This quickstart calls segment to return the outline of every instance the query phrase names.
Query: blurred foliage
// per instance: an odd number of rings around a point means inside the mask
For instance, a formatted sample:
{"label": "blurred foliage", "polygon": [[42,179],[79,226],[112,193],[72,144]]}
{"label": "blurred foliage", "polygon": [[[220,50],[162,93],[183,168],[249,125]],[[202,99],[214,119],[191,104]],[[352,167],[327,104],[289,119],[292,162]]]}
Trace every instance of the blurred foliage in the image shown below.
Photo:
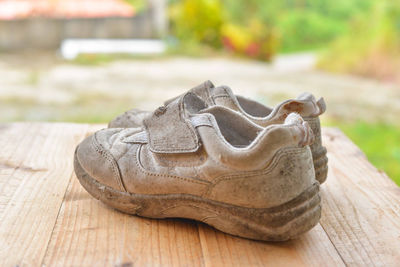
{"label": "blurred foliage", "polygon": [[[74,64],[84,65],[89,66],[95,66],[104,65],[113,62],[117,60],[148,60],[154,58],[160,59],[163,56],[157,55],[150,55],[142,54],[144,55],[136,54],[129,54],[119,53],[107,54],[95,53],[91,54],[85,53],[80,53],[75,59],[66,61],[67,62]],[[35,77],[33,75],[32,80],[33,83]]]}
{"label": "blurred foliage", "polygon": [[223,0],[224,6],[229,18],[233,19],[235,23],[241,24],[247,20],[256,19],[263,23],[266,27],[273,28],[273,30],[280,38],[280,43],[279,50],[284,52],[318,48],[326,44],[347,31],[348,27],[348,22],[353,16],[363,13],[371,7],[372,0],[287,0],[283,1],[279,0],[251,0],[247,1],[241,0]]}
{"label": "blurred foliage", "polygon": [[171,19],[170,26],[174,36],[180,40],[185,45],[189,45],[197,43],[209,45],[216,48],[221,47],[220,32],[224,20],[223,17],[222,6],[219,0],[184,0],[170,4],[169,15]]}
{"label": "blurred foliage", "polygon": [[284,0],[171,0],[169,13],[171,34],[179,41],[174,43],[178,51],[189,49],[198,46],[205,46],[217,49],[223,48],[233,53],[263,60],[269,60],[277,51],[286,52],[319,48],[339,36],[347,33],[349,28],[349,21],[353,18],[368,11],[371,7],[374,0]]}
{"label": "blurred foliage", "polygon": [[279,26],[282,32],[282,50],[286,52],[302,50],[309,50],[321,47],[324,44],[342,34],[346,29],[346,23],[333,18],[326,17],[325,15],[313,11],[295,10],[293,12],[289,12],[280,19]]}
{"label": "blurred foliage", "polygon": [[270,60],[275,53],[278,45],[278,40],[275,32],[267,27],[258,20],[249,21],[248,27],[228,23],[224,24],[221,30],[222,41],[225,49],[231,52],[262,60]]}
{"label": "blurred foliage", "polygon": [[390,178],[400,185],[400,127],[393,125],[384,124],[378,123],[376,124],[364,122],[351,122],[353,123],[336,121],[337,122],[331,122],[327,125],[339,127],[366,155],[369,161],[378,168],[386,172]]}
{"label": "blurred foliage", "polygon": [[329,71],[346,72],[376,77],[376,78],[394,80],[400,81],[400,2],[391,0],[376,0],[373,7],[366,15],[358,17],[353,23],[349,32],[332,44],[329,48],[323,55],[319,63],[320,67]]}

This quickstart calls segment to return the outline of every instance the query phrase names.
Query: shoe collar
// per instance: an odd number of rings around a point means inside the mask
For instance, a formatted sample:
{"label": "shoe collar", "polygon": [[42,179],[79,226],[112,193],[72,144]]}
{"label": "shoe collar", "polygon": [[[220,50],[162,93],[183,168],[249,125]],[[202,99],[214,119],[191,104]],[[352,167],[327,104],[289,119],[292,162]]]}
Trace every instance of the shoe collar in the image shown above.
{"label": "shoe collar", "polygon": [[[240,96],[236,96],[228,86],[220,86],[212,89],[212,95],[213,103],[217,105],[221,105],[241,113],[250,120],[264,127],[277,123],[283,123],[286,117],[293,112],[298,113],[303,117],[317,117],[326,111],[326,105],[324,100],[322,97],[317,101],[313,95],[309,93],[304,93],[300,95],[295,99],[290,99],[283,102],[274,107],[273,109],[263,105],[260,103]],[[247,109],[250,107],[252,109],[259,109],[256,111],[251,112]]]}

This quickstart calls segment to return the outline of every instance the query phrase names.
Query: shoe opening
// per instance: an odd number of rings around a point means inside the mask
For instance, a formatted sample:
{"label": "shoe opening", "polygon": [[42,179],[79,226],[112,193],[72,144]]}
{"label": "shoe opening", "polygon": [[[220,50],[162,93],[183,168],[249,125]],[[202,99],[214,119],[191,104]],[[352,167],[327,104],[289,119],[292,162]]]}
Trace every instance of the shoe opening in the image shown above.
{"label": "shoe opening", "polygon": [[248,114],[254,117],[267,117],[272,111],[272,109],[256,101],[240,96],[236,96],[238,102],[241,108]]}
{"label": "shoe opening", "polygon": [[201,113],[208,113],[213,115],[218,126],[220,132],[222,136],[230,145],[234,147],[241,148],[249,146],[263,129],[263,128],[253,123],[247,119],[243,116],[236,112],[221,106],[213,106],[202,111]]}

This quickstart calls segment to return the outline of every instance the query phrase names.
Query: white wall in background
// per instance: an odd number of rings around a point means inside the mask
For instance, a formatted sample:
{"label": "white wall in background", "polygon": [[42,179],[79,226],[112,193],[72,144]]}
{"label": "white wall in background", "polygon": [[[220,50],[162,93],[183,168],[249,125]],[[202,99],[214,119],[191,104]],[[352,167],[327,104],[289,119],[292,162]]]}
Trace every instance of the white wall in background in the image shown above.
{"label": "white wall in background", "polygon": [[60,50],[62,57],[66,59],[72,59],[76,58],[80,54],[129,54],[138,55],[159,54],[164,53],[166,49],[166,45],[162,40],[146,39],[67,39],[62,42]]}

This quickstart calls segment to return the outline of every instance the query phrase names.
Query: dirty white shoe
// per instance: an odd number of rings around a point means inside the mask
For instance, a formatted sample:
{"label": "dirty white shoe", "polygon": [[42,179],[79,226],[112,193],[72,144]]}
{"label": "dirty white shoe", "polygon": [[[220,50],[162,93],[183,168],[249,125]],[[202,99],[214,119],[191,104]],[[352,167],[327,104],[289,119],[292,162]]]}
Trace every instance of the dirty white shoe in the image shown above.
{"label": "dirty white shoe", "polygon": [[[263,127],[277,123],[283,123],[287,115],[292,112],[296,112],[302,116],[304,120],[308,122],[315,135],[315,142],[310,146],[313,156],[316,178],[321,184],[326,180],[328,169],[328,159],[326,155],[326,148],[322,146],[320,121],[319,116],[326,111],[326,106],[323,97],[317,101],[314,96],[308,93],[304,93],[295,99],[286,100],[272,109],[256,101],[240,96],[236,96],[229,87],[225,86],[216,87],[209,81],[207,81],[189,90],[189,91],[195,94],[205,101],[209,105],[219,105],[227,107],[240,113],[253,122]],[[144,119],[151,115],[151,112],[136,109],[132,109],[117,117],[109,123],[109,128],[119,128],[142,127]],[[173,100],[166,101],[166,104]]]}
{"label": "dirty white shoe", "polygon": [[319,185],[315,178],[312,156],[309,146],[313,141],[313,132],[298,114],[292,113],[280,124],[272,124],[265,127],[261,127],[247,119],[241,114],[221,106],[207,107],[207,103],[191,92],[158,109],[143,121],[144,128],[114,128],[101,130],[86,138],[77,148],[75,154],[75,172],[80,182],[91,195],[116,209],[132,214],[154,218],[180,217],[202,221],[224,232],[237,236],[260,240],[281,241],[293,238],[309,230],[319,222],[321,210],[320,206]]}

